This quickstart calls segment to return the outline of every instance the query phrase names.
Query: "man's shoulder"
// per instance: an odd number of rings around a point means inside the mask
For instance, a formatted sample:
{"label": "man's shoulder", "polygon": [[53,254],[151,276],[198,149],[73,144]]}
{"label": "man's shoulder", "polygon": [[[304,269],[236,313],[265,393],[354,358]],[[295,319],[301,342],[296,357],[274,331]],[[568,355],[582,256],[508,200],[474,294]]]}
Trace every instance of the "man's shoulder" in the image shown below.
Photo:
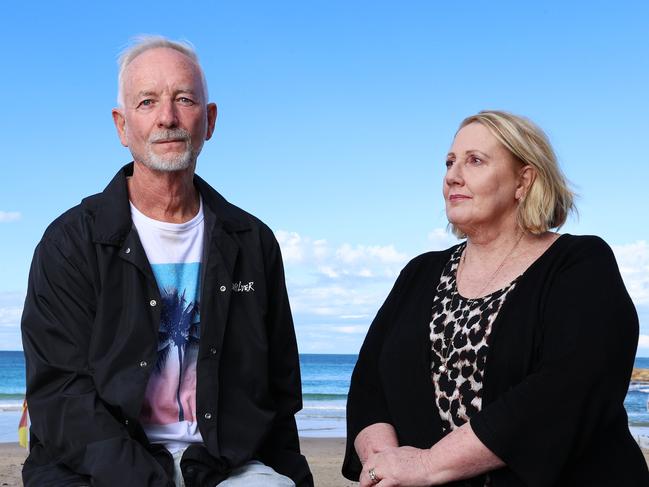
{"label": "man's shoulder", "polygon": [[[126,191],[125,177],[130,166],[128,165],[122,168],[102,191],[83,198],[80,203],[66,211],[54,220],[47,228],[44,234],[44,239],[58,240],[92,241],[99,237],[104,240],[111,240],[103,234],[107,234],[121,236],[130,226],[130,211],[128,205],[128,197]],[[99,231],[99,235],[95,234]]]}
{"label": "man's shoulder", "polygon": [[89,225],[91,224],[93,217],[84,205],[83,201],[67,210],[52,221],[47,227],[43,235],[43,240],[62,243],[77,240],[82,240],[90,237]]}

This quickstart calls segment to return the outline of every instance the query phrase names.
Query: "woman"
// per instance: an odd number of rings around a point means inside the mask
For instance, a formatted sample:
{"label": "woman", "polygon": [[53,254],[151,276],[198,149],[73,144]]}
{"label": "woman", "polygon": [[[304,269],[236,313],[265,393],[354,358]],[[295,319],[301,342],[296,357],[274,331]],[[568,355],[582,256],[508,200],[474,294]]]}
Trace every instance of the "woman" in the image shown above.
{"label": "woman", "polygon": [[448,250],[420,255],[405,267],[370,328],[355,367],[348,400],[348,441],[342,474],[366,487],[449,485],[494,486],[649,486],[649,473],[642,454],[629,433],[623,402],[631,373],[638,336],[638,319],[610,249],[600,238],[560,235],[549,230],[562,226],[573,207],[573,198],[545,134],[528,120],[503,112],[483,111],[462,121],[447,158],[443,190],[448,220],[454,233],[467,241]]}

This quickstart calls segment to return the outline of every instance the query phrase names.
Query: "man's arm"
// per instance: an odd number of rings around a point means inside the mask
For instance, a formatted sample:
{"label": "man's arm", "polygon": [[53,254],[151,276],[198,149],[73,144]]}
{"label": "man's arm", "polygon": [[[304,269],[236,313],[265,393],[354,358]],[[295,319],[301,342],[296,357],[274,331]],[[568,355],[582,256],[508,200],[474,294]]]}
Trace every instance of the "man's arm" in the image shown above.
{"label": "man's arm", "polygon": [[[88,263],[83,260],[82,253],[74,247],[66,234],[57,242],[45,236],[35,251],[30,273],[28,289],[22,320],[22,332],[27,374],[27,398],[32,424],[31,429],[54,464],[61,464],[73,471],[91,477],[93,486],[172,486],[162,468],[142,446],[131,438],[123,425],[112,415],[96,392],[92,371],[88,362],[88,353],[95,313],[95,287],[87,277]],[[35,472],[26,473],[26,478],[32,477]],[[25,468],[38,468],[31,465]]]}
{"label": "man's arm", "polygon": [[279,245],[269,229],[264,228],[262,232],[262,246],[265,251],[266,281],[268,292],[268,303],[267,324],[269,347],[269,360],[268,369],[270,388],[276,411],[275,421],[261,452],[265,462],[284,475],[291,477],[298,487],[313,486],[313,479],[308,467],[306,460],[300,451],[295,415],[302,407],[300,367],[294,328],[285,282],[282,259]]}

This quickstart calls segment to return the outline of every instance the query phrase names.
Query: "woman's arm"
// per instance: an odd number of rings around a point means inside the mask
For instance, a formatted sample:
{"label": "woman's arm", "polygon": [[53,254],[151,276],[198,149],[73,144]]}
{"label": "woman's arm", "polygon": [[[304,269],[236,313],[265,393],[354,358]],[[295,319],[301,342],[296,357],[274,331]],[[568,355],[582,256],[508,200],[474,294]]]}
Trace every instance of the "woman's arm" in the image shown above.
{"label": "woman's arm", "polygon": [[[416,487],[420,486],[441,485],[456,480],[470,478],[485,472],[505,466],[504,462],[486,447],[477,437],[468,423],[444,437],[430,449],[419,449],[411,447],[393,447],[367,456],[360,478],[360,487],[369,487],[375,485],[379,487],[402,486]],[[380,481],[376,483],[372,481],[369,475],[370,468]]]}
{"label": "woman's arm", "polygon": [[369,457],[392,447],[398,447],[398,442],[396,432],[393,426],[387,423],[376,423],[364,428],[357,436],[354,442],[354,447],[362,464],[365,464]]}
{"label": "woman's arm", "polygon": [[[369,431],[370,444],[376,446],[381,440],[373,438],[374,426],[380,425],[391,428],[391,433],[387,434],[384,429],[379,438],[393,438],[388,446],[397,446],[396,433],[391,425],[392,419],[385,398],[382,381],[378,369],[378,362],[385,340],[394,321],[393,316],[398,306],[397,304],[404,290],[404,284],[407,279],[409,264],[401,273],[392,290],[373,321],[363,343],[352,375],[347,404],[347,440],[346,451],[342,469],[342,473],[346,478],[356,481],[362,469],[363,456],[358,454],[366,450],[362,433],[367,430]],[[357,447],[356,440],[361,436],[361,445]]]}

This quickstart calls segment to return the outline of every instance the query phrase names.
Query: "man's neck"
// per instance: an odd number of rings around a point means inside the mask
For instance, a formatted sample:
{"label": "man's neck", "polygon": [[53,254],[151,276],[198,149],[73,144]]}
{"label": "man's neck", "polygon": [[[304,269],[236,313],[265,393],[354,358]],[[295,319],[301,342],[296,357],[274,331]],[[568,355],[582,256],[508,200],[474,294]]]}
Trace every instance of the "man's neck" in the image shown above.
{"label": "man's neck", "polygon": [[199,194],[193,184],[193,167],[179,171],[155,171],[140,163],[135,162],[133,176],[127,179],[127,184],[130,202],[142,213],[155,220],[173,223],[183,223],[190,220],[198,213],[200,205]]}

